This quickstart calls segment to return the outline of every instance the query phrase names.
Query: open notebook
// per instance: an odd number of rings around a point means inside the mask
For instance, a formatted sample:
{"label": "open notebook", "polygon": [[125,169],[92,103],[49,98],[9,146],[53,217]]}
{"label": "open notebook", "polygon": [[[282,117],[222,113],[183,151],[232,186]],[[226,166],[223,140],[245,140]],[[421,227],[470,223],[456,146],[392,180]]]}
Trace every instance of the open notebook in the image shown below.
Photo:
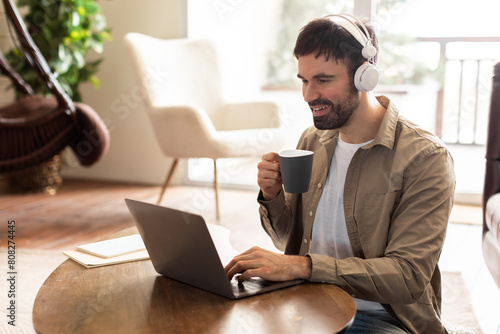
{"label": "open notebook", "polygon": [[143,241],[139,234],[136,234],[128,236],[101,241],[84,245],[77,246],[75,250],[64,251],[63,253],[70,258],[88,268],[92,268],[115,264],[148,259],[149,255],[146,250]]}

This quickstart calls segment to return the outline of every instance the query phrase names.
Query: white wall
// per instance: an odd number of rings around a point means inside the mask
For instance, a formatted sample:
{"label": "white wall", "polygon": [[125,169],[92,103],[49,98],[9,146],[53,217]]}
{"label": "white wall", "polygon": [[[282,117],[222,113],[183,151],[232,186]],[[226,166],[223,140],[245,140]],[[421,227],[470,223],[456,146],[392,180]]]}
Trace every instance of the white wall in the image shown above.
{"label": "white wall", "polygon": [[143,1],[129,0],[98,1],[106,17],[108,26],[112,28],[113,41],[105,43],[102,63],[98,75],[101,81],[101,88],[97,90],[89,84],[82,87],[82,94],[85,103],[91,105],[100,115],[108,126],[111,136],[111,146],[103,160],[89,168],[79,166],[72,155],[68,159],[64,172],[64,177],[158,184],[163,182],[172,159],[164,157],[156,142],[150,123],[142,104],[142,99],[139,95],[129,56],[126,52],[123,39],[127,32],[139,32],[161,38],[177,38],[186,36],[186,15],[185,0],[147,0]]}
{"label": "white wall", "polygon": [[[250,1],[236,0],[188,0],[188,9],[188,34],[189,38],[207,38],[212,40],[217,47],[221,70],[222,87],[227,100],[231,101],[240,100],[249,100],[253,98],[259,98],[262,86],[266,83],[265,79],[267,67],[267,52],[274,45],[277,34],[279,17],[283,0],[254,0]],[[290,55],[292,59],[292,50],[288,50]]]}

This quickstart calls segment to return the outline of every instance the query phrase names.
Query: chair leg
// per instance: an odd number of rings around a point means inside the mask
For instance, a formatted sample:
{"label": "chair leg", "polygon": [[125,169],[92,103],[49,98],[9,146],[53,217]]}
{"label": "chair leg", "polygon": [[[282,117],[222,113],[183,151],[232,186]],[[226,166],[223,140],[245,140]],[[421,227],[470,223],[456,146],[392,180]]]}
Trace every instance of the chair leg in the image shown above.
{"label": "chair leg", "polygon": [[214,187],[215,193],[216,219],[219,220],[220,216],[219,207],[218,184],[217,172],[216,159],[214,159]]}
{"label": "chair leg", "polygon": [[157,204],[160,204],[163,197],[164,193],[166,189],[170,184],[175,171],[178,164],[179,159],[175,159],[169,171],[166,179],[163,185],[160,195],[158,199]]}

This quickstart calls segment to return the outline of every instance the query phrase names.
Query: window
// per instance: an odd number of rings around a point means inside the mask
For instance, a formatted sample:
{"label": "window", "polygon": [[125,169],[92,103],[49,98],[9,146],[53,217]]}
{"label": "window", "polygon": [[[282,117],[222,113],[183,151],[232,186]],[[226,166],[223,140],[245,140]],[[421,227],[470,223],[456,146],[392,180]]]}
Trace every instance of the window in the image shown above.
{"label": "window", "polygon": [[[393,99],[405,116],[438,135],[451,144],[482,146],[485,141],[486,116],[489,97],[491,67],[500,54],[500,38],[496,30],[490,28],[496,20],[495,16],[500,10],[500,3],[496,0],[478,0],[472,3],[464,0],[374,0],[338,1],[316,0],[307,1],[293,0],[271,1],[218,0],[214,1],[188,0],[188,36],[193,37],[209,37],[216,41],[221,51],[221,60],[224,65],[223,82],[228,99],[250,99],[257,96],[273,99],[283,108],[291,139],[287,149],[294,145],[301,131],[311,122],[307,107],[301,98],[292,51],[298,31],[309,19],[332,13],[347,12],[359,16],[371,16],[371,23],[375,28],[380,40],[379,69],[381,73],[381,81],[376,93],[386,94]],[[247,167],[238,169],[230,162],[223,163],[244,174],[233,176],[229,182],[236,180],[245,184],[256,186],[256,161],[245,160],[240,164]],[[197,162],[190,162],[189,180],[196,182],[200,180],[212,182],[213,163],[209,161],[204,164]],[[457,181],[457,188],[480,193],[482,185],[482,176],[480,171],[477,177],[466,182]],[[481,151],[477,156],[478,165],[472,168],[483,170]],[[457,165],[462,165],[457,152]]]}
{"label": "window", "polygon": [[[446,142],[454,158],[457,181],[457,192],[478,194],[482,192],[484,176],[484,148],[491,84],[492,66],[500,58],[500,39],[497,29],[493,29],[497,14],[500,10],[500,2],[493,0],[479,0],[472,2],[461,0],[425,0],[407,1],[386,1],[385,7],[379,4],[375,21],[384,33],[411,38],[411,42],[406,44],[404,48],[394,47],[393,54],[402,54],[412,60],[408,63],[402,62],[397,66],[397,70],[390,65],[394,60],[381,65],[383,75],[387,77],[393,74],[400,79],[408,74],[409,64],[419,64],[420,72],[426,76],[426,86],[431,80],[437,83],[435,108],[425,118],[435,118],[431,129]],[[418,119],[419,111],[415,110],[408,116]],[[426,112],[427,108],[421,108],[420,113]],[[402,75],[395,74],[398,70]]]}

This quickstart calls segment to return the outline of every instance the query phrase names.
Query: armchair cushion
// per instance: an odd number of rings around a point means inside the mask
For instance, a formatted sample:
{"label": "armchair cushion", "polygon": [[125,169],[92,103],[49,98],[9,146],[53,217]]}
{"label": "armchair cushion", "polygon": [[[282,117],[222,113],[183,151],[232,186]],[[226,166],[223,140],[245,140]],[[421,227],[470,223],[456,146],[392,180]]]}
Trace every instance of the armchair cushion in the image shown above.
{"label": "armchair cushion", "polygon": [[208,115],[200,108],[194,105],[180,105],[178,106],[156,106],[151,108],[150,118],[153,129],[159,144],[165,155],[178,158],[205,157],[210,157],[213,153],[210,144],[210,139],[216,131]]}
{"label": "armchair cushion", "polygon": [[491,274],[493,279],[498,287],[500,288],[500,246],[495,238],[491,232],[486,232],[483,236],[483,251],[485,262]]}
{"label": "armchair cushion", "polygon": [[[155,107],[151,115],[151,122],[159,144],[164,151],[165,155],[180,158],[210,158],[215,159],[232,157],[259,156],[264,152],[280,148],[283,141],[276,131],[270,129],[260,128],[225,131],[216,131],[207,114],[199,107],[193,105],[185,106]],[[175,143],[171,138],[176,138]]]}
{"label": "armchair cushion", "polygon": [[485,221],[489,231],[490,231],[497,244],[500,244],[500,192],[490,197],[487,203],[485,217]]}

